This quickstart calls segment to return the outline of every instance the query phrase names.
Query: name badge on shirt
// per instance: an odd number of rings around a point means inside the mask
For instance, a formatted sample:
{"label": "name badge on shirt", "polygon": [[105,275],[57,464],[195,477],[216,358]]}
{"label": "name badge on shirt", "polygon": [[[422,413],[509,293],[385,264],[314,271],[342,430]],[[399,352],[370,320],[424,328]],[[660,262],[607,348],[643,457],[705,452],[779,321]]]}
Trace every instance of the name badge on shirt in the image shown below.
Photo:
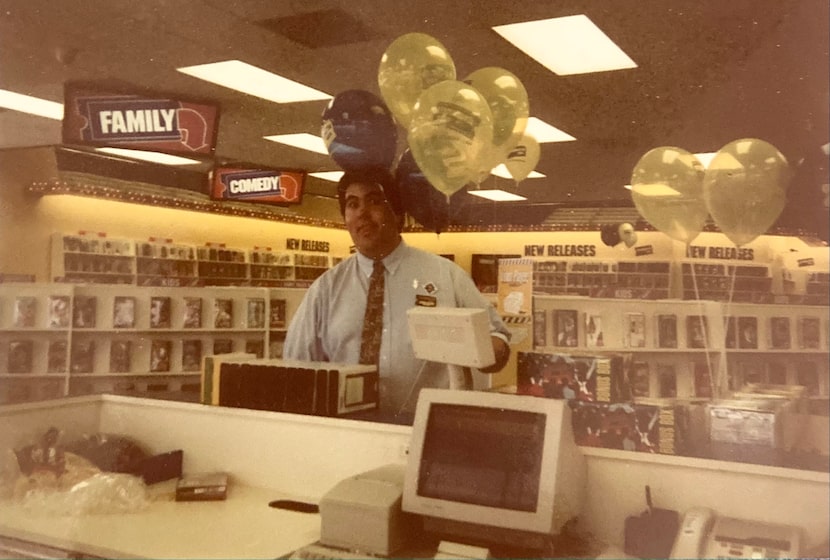
{"label": "name badge on shirt", "polygon": [[437,303],[437,298],[434,296],[425,295],[421,294],[416,294],[415,306],[436,307]]}

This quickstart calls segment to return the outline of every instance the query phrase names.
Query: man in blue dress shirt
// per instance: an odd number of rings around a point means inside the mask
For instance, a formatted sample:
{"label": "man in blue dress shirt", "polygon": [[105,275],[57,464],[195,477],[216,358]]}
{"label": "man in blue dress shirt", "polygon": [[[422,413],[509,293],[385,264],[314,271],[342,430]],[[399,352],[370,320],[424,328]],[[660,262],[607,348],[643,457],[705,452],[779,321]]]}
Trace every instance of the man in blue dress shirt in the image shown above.
{"label": "man in blue dress shirt", "polygon": [[416,305],[479,308],[488,310],[492,343],[496,360],[492,366],[478,370],[484,373],[493,373],[502,369],[509,358],[509,333],[494,307],[482,296],[467,273],[451,260],[407,245],[401,237],[404,213],[399,193],[390,174],[379,170],[347,172],[339,182],[338,191],[341,212],[357,252],[320,276],[310,287],[289,326],[283,352],[285,359],[359,363],[364,314],[371,275],[375,261],[382,260],[385,270],[383,321],[378,368],[380,379],[380,419],[404,422],[411,418],[420,387],[448,387],[447,367],[442,364],[426,363],[414,357],[407,324],[407,310]]}

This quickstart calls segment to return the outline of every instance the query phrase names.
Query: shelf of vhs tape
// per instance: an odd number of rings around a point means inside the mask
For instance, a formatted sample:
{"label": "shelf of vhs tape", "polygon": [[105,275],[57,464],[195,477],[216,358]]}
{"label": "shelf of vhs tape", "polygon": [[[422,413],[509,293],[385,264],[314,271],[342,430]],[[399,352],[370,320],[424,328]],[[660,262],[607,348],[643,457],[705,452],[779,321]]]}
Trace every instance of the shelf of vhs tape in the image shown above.
{"label": "shelf of vhs tape", "polygon": [[[745,412],[730,413],[730,418],[762,419],[769,427],[762,441],[745,441],[740,455],[730,448],[732,457],[744,457],[746,461],[809,467],[828,463],[828,369],[826,306],[793,305],[677,300],[630,300],[538,295],[533,297],[533,348],[517,354],[517,392],[571,400],[579,444],[669,454],[727,458],[716,443],[726,431],[718,427],[728,407]],[[740,395],[749,387],[768,387],[750,400]]]}
{"label": "shelf of vhs tape", "polygon": [[72,395],[111,393],[189,401],[199,400],[201,360],[206,355],[245,351],[260,357],[280,357],[286,328],[305,291],[301,289],[234,287],[212,287],[190,288],[97,284],[35,283],[2,283],[0,287],[0,404],[23,402]]}

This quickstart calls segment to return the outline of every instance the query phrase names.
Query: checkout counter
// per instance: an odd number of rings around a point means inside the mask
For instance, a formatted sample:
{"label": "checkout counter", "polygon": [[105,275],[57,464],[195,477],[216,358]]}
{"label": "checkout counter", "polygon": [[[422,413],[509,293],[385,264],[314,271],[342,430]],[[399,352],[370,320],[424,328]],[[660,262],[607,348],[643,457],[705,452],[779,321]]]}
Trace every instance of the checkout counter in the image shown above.
{"label": "checkout counter", "polygon": [[[149,486],[150,506],[134,513],[57,516],[26,510],[18,503],[0,500],[0,542],[13,557],[39,553],[47,557],[192,558],[280,558],[320,538],[320,515],[269,507],[270,502],[282,498],[314,503],[345,478],[391,463],[406,463],[411,427],[347,419],[309,416],[107,395],[99,395],[0,407],[0,450],[15,448],[33,440],[51,426],[61,429],[66,440],[90,433],[119,434],[133,439],[154,454],[183,449],[183,473],[225,471],[231,476],[226,500],[218,501],[175,502],[173,480]],[[643,488],[649,485],[657,506],[683,512],[703,505],[722,515],[797,526],[802,530],[802,551],[826,543],[830,525],[830,474],[825,473],[711,460],[582,447],[587,467],[587,491],[579,522],[607,557],[619,556],[623,548],[625,519],[644,510]]]}

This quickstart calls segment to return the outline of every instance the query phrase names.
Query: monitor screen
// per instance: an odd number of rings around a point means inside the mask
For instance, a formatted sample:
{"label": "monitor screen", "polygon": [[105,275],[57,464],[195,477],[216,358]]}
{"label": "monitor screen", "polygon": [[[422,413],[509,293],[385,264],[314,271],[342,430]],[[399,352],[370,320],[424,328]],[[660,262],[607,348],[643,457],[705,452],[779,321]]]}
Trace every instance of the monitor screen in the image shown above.
{"label": "monitor screen", "polygon": [[422,515],[427,529],[443,538],[469,543],[486,545],[497,543],[523,548],[541,548],[559,532],[565,523],[580,514],[585,488],[586,469],[583,455],[574,442],[567,401],[498,393],[433,389],[422,389],[416,411],[404,486],[402,507],[404,511]]}
{"label": "monitor screen", "polygon": [[422,451],[417,493],[422,496],[485,506],[531,512],[537,509],[545,428],[545,414],[515,410],[495,410],[488,407],[435,404],[430,408],[426,431],[431,435],[425,441]]}

